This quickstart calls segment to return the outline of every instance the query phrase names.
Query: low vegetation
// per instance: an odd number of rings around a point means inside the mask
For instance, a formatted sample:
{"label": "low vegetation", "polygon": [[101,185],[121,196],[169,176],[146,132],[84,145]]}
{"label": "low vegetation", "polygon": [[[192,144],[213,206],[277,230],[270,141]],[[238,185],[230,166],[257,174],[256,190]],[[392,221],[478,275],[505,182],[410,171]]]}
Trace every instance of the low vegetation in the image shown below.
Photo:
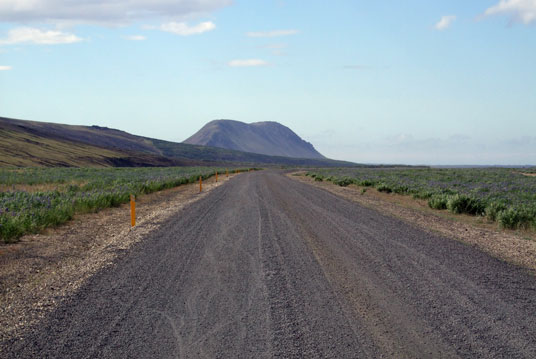
{"label": "low vegetation", "polygon": [[198,181],[200,177],[206,179],[214,175],[216,171],[224,174],[226,169],[205,167],[169,167],[167,168],[109,168],[105,169],[73,168],[46,168],[0,169],[0,241],[13,242],[25,233],[36,233],[47,227],[56,226],[69,220],[77,213],[95,212],[105,208],[112,207],[128,202],[131,194],[138,195],[150,193]]}
{"label": "low vegetation", "polygon": [[361,168],[357,169],[320,169],[308,172],[307,175],[319,180],[326,180],[340,186],[357,185],[365,188],[370,187],[375,188],[380,192],[410,195],[415,198],[427,200],[429,207],[439,210],[448,210],[454,213],[484,216],[491,222],[497,222],[501,227],[510,229],[527,228],[536,229],[536,177],[527,174],[535,173],[536,169],[528,169],[521,172],[513,169],[499,168],[473,169],[391,168]]}

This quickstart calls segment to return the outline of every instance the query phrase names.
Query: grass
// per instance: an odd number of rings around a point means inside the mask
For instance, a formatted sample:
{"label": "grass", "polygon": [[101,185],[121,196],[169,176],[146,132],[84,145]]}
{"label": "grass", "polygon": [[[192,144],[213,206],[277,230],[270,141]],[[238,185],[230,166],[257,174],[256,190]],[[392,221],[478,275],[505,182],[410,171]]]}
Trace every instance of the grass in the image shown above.
{"label": "grass", "polygon": [[516,229],[536,229],[536,177],[524,175],[523,173],[535,173],[535,168],[521,171],[504,168],[474,169],[391,168],[370,168],[348,169],[338,169],[318,169],[307,173],[308,176],[321,177],[338,185],[343,186],[354,184],[365,188],[369,187],[376,188],[379,192],[409,195],[414,198],[427,200],[430,208],[449,211],[458,214],[466,214],[485,217],[491,222],[496,222],[501,228]]}
{"label": "grass", "polygon": [[[0,169],[0,186],[5,189],[0,194],[0,241],[7,243],[16,241],[23,235],[29,233],[37,233],[45,228],[59,225],[69,220],[77,213],[96,212],[105,208],[115,207],[127,202],[131,194],[138,195],[146,194],[198,181],[200,177],[208,180],[215,172],[224,173],[226,169],[210,167],[169,167],[167,168],[109,168],[105,169],[87,168],[46,168]],[[33,191],[32,187],[48,189]]]}
{"label": "grass", "polygon": [[119,158],[125,155],[115,151],[80,143],[75,143],[39,137],[31,134],[0,129],[0,166],[34,166],[38,165],[43,166],[51,165],[60,166],[83,166],[108,167],[111,165],[106,161],[111,158]]}

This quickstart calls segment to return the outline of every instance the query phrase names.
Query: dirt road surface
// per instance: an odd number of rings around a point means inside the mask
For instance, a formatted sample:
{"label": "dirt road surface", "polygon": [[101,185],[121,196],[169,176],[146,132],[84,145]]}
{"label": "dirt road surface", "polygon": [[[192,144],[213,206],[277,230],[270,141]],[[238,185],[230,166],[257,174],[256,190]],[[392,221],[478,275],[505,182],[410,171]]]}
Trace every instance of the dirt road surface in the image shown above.
{"label": "dirt road surface", "polygon": [[174,217],[90,279],[79,291],[65,301],[23,338],[1,343],[0,356],[7,358],[276,358],[536,358],[536,278],[527,271],[493,258],[472,247],[450,239],[432,235],[401,221],[343,199],[321,189],[292,180],[277,172],[261,171],[236,177],[193,204],[179,217]]}

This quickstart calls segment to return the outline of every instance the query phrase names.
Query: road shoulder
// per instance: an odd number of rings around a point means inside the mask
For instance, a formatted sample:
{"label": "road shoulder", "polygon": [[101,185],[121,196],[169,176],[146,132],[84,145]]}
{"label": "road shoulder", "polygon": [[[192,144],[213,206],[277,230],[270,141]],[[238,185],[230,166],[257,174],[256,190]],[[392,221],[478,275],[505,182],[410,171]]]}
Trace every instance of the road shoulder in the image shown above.
{"label": "road shoulder", "polygon": [[143,196],[136,201],[137,222],[135,227],[130,227],[130,213],[128,204],[91,214],[78,215],[71,221],[54,229],[47,229],[44,233],[24,236],[19,243],[0,245],[0,324],[0,341],[19,337],[70,295],[76,292],[89,278],[100,270],[114,263],[116,258],[162,225],[166,220],[182,211],[186,206],[204,197],[213,189],[235,176],[234,174],[227,178],[222,178],[216,183],[214,177],[203,182],[203,192],[199,194],[199,184],[189,184]]}
{"label": "road shoulder", "polygon": [[363,192],[361,187],[353,185],[346,187],[337,186],[329,182],[317,182],[312,178],[305,176],[303,171],[286,174],[290,178],[323,189],[346,199],[376,210],[384,214],[391,215],[428,232],[438,234],[474,246],[498,259],[526,268],[532,272],[536,272],[536,241],[533,233],[519,232],[498,229],[495,224],[486,223],[484,219],[463,215],[456,215],[441,211],[431,210],[423,202],[414,200],[407,196],[380,193],[373,189]]}

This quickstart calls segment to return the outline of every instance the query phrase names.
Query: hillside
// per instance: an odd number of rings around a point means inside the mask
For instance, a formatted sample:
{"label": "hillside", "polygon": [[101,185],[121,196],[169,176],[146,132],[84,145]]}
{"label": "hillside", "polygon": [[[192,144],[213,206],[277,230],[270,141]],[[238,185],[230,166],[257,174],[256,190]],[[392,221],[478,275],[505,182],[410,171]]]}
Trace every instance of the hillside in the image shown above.
{"label": "hillside", "polygon": [[279,156],[300,158],[325,159],[311,144],[305,141],[288,128],[276,122],[260,122],[248,124],[242,122],[230,120],[216,120],[208,123],[204,127],[191,137],[183,142],[187,144],[191,144],[209,146],[274,156]]}
{"label": "hillside", "polygon": [[310,166],[356,166],[353,163],[323,159],[306,159],[271,156],[213,147],[171,142],[134,135],[119,130],[96,126],[79,126],[0,118],[0,166],[72,166],[76,167],[145,166],[213,165],[227,163],[231,165],[256,164],[263,165]]}
{"label": "hillside", "polygon": [[18,167],[35,166],[83,166],[87,165],[96,166],[107,166],[111,165],[111,159],[121,158],[121,153],[116,151],[101,148],[80,143],[70,143],[63,141],[59,141],[49,138],[48,139],[28,133],[7,130],[2,128],[0,131],[0,166],[14,166]]}
{"label": "hillside", "polygon": [[82,167],[123,167],[196,165],[200,162],[184,158],[168,158],[159,154],[159,151],[152,147],[150,141],[146,141],[142,137],[131,135],[125,132],[93,126],[77,126],[0,118],[0,166],[13,166],[17,167],[40,166]]}

